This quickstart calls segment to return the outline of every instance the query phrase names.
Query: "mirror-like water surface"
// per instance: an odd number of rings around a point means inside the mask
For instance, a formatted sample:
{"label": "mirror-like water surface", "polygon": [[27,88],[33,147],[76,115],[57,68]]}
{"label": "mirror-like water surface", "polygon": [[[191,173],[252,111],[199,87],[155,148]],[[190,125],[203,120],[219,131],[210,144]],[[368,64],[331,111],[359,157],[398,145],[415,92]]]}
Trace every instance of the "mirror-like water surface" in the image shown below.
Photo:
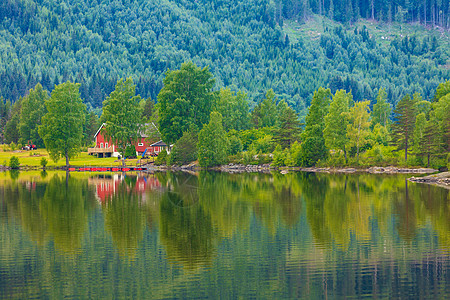
{"label": "mirror-like water surface", "polygon": [[0,298],[7,298],[239,298],[373,298],[450,298],[450,197],[447,189],[406,182],[406,175],[340,175],[300,173],[280,174],[163,173],[149,174],[100,174],[78,173],[30,173],[0,173]]}

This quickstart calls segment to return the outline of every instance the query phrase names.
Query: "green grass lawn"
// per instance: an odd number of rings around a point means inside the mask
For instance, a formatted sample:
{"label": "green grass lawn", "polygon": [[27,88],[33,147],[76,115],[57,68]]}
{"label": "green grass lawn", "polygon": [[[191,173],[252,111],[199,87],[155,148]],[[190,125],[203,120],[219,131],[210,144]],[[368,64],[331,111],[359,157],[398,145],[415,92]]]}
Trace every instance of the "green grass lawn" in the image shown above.
{"label": "green grass lawn", "polygon": [[[61,159],[56,163],[49,157],[48,152],[44,149],[40,149],[31,151],[19,150],[14,151],[6,150],[5,147],[0,147],[0,165],[9,165],[9,161],[12,156],[18,157],[21,166],[36,166],[41,167],[41,160],[44,156],[48,162],[47,167],[57,167],[65,165],[65,159]],[[119,166],[123,163],[114,157],[108,158],[98,158],[94,156],[88,155],[87,152],[80,152],[78,155],[70,160],[70,166]],[[128,166],[134,166],[138,163],[138,159],[128,159],[125,161]],[[147,161],[152,161],[152,158]]]}

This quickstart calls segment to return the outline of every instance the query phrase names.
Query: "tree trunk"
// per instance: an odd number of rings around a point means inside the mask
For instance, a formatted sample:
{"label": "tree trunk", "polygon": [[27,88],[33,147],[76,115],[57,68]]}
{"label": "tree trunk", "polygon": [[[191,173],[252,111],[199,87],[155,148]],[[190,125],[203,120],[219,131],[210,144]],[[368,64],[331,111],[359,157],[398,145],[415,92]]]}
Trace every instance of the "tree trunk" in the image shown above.
{"label": "tree trunk", "polygon": [[348,163],[347,154],[347,152],[345,146],[344,144],[344,150],[343,148],[345,159],[346,165]]}
{"label": "tree trunk", "polygon": [[424,0],[424,24],[426,27],[427,23],[427,8],[426,10],[427,6],[426,8],[427,4],[427,0]]}
{"label": "tree trunk", "polygon": [[431,167],[430,166],[430,151],[428,151],[427,156],[427,168]]}
{"label": "tree trunk", "polygon": [[69,157],[67,149],[65,152],[66,166],[67,170],[69,167]]}
{"label": "tree trunk", "polygon": [[407,162],[407,158],[408,148],[408,144],[406,141],[405,146],[405,162]]}
{"label": "tree trunk", "polygon": [[371,0],[371,17],[373,21],[374,19],[374,0]]}

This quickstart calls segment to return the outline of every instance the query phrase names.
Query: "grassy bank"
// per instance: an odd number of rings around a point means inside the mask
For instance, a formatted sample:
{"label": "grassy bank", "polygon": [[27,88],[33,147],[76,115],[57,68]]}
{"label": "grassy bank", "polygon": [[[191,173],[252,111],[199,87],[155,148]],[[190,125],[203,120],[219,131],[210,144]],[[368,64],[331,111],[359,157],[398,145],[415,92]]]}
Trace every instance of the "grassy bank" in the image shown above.
{"label": "grassy bank", "polygon": [[[41,167],[41,162],[42,158],[46,158],[48,162],[47,168],[51,168],[65,166],[65,159],[61,159],[57,162],[54,162],[49,156],[48,152],[44,149],[40,149],[31,151],[21,150],[10,151],[1,147],[0,154],[0,165],[8,165],[11,157],[14,156],[18,157],[21,167]],[[70,160],[70,166],[119,166],[123,163],[115,157],[105,158],[99,158],[87,154],[87,152],[80,152],[78,155]],[[136,166],[138,159],[127,159],[126,164],[130,166]],[[152,159],[147,160],[152,162]]]}

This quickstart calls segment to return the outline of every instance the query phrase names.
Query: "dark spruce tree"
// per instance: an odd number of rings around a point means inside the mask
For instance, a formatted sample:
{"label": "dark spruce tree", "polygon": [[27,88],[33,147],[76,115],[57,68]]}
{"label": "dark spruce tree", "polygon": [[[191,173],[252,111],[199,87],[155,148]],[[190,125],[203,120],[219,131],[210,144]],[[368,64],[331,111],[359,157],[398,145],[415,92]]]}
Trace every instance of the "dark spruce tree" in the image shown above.
{"label": "dark spruce tree", "polygon": [[407,161],[408,155],[408,150],[411,148],[413,137],[414,128],[415,124],[416,114],[414,102],[410,95],[406,95],[399,101],[394,111],[394,123],[392,127],[393,140],[395,144],[399,150],[404,149],[405,151],[405,162]]}

